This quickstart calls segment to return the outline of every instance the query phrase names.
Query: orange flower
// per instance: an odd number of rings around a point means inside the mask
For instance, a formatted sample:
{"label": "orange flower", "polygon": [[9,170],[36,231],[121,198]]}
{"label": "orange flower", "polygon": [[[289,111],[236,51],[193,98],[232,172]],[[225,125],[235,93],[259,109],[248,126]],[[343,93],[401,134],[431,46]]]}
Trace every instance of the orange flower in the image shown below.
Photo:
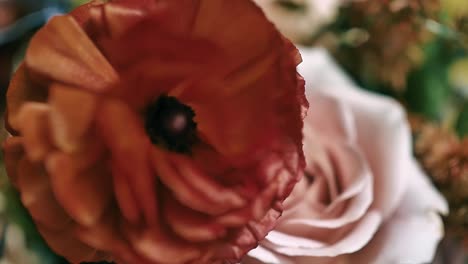
{"label": "orange flower", "polygon": [[122,263],[219,263],[223,261],[236,261],[257,244],[273,226],[281,211],[281,204],[299,178],[304,165],[302,150],[302,116],[306,107],[303,83],[295,68],[300,58],[296,49],[280,35],[255,4],[247,0],[128,0],[96,1],[75,9],[70,15],[55,17],[32,38],[24,63],[15,75],[7,94],[7,125],[14,136],[9,138],[4,145],[6,165],[10,178],[21,194],[21,198],[51,248],[72,262],[112,260]]}

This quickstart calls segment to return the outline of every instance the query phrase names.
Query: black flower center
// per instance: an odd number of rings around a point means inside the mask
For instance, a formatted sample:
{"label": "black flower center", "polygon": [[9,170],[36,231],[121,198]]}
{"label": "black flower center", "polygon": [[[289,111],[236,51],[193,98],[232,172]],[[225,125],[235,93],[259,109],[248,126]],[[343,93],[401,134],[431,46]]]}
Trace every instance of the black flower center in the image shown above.
{"label": "black flower center", "polygon": [[186,153],[190,152],[191,146],[196,142],[196,131],[197,125],[194,120],[195,112],[187,105],[183,104],[174,97],[167,96],[163,95],[157,99],[154,103],[149,106],[146,113],[145,128],[152,142],[155,144],[176,152]]}

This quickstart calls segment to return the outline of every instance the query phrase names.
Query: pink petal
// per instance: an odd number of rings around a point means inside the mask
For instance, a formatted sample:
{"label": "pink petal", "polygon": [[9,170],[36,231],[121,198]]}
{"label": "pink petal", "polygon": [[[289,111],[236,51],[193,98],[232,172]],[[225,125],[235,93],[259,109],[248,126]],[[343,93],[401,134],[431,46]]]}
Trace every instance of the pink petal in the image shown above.
{"label": "pink petal", "polygon": [[409,175],[409,186],[400,206],[387,222],[386,221],[382,227],[367,247],[352,256],[352,262],[361,263],[377,264],[382,263],[427,263],[432,261],[438,244],[444,234],[443,224],[438,213],[448,213],[448,206],[444,199],[432,185],[416,163],[416,161],[412,161],[412,165],[407,172]]}
{"label": "pink petal", "polygon": [[375,195],[373,207],[381,211],[385,219],[397,208],[406,189],[408,178],[405,173],[412,154],[410,133],[405,114],[401,106],[394,101],[385,97],[364,92],[357,88],[329,56],[324,50],[302,49],[304,62],[299,68],[307,83],[307,92],[308,98],[315,91],[329,95],[349,106],[355,119],[356,125],[357,143],[360,147],[369,165],[374,176],[374,191]]}
{"label": "pink petal", "polygon": [[[294,208],[293,211],[286,212],[284,219],[283,217],[281,228],[298,235],[305,230],[312,228],[321,228],[332,229],[339,228],[356,221],[366,214],[371,204],[373,196],[372,189],[372,176],[362,156],[353,147],[343,143],[343,145],[334,144],[334,147],[330,148],[331,155],[329,158],[333,159],[336,166],[335,171],[330,177],[338,178],[340,185],[343,190],[331,202],[326,209],[317,216],[317,211],[310,208],[310,204],[314,204],[316,197],[313,193],[305,194],[304,200],[300,201],[302,204]],[[328,214],[340,205],[345,205],[343,212],[336,216]],[[305,192],[314,192],[313,188]],[[312,186],[318,184],[314,182]]]}
{"label": "pink petal", "polygon": [[261,246],[258,246],[258,247],[249,252],[247,257],[240,263],[245,264],[262,264],[266,263],[271,264],[298,264],[292,260],[292,259],[282,255],[273,252]]}
{"label": "pink petal", "polygon": [[345,104],[331,96],[327,96],[314,90],[308,93],[309,104],[313,106],[308,112],[305,123],[318,133],[329,138],[341,139],[343,141],[355,143],[356,137],[356,130],[354,117]]}
{"label": "pink petal", "polygon": [[363,218],[359,220],[349,233],[339,240],[334,243],[324,245],[321,247],[317,247],[319,246],[318,242],[311,239],[307,241],[308,238],[302,238],[294,236],[290,236],[282,239],[278,239],[274,236],[267,236],[265,245],[275,252],[289,256],[300,256],[323,257],[332,257],[344,254],[356,252],[365,246],[371,239],[380,225],[382,220],[381,215],[377,212],[368,212]]}

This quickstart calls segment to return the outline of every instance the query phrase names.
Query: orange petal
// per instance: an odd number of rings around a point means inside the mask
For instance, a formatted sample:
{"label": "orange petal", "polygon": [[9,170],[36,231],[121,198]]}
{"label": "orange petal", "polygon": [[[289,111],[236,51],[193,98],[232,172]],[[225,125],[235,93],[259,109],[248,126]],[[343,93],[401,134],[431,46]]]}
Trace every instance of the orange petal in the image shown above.
{"label": "orange petal", "polygon": [[217,204],[223,204],[227,208],[239,208],[246,205],[246,201],[241,196],[231,189],[222,186],[203,171],[194,163],[192,159],[186,156],[173,153],[169,153],[169,155],[172,160],[173,165],[179,173],[183,180],[195,189],[202,190],[212,205]]}
{"label": "orange petal", "polygon": [[90,16],[91,10],[102,5],[107,4],[108,0],[92,0],[87,3],[80,6],[75,9],[70,13],[79,24],[83,27],[85,27],[88,23],[90,19]]}
{"label": "orange petal", "polygon": [[279,36],[273,25],[265,18],[260,9],[251,1],[213,0],[201,0],[198,6],[198,14],[194,20],[193,35],[197,37],[210,39],[227,53],[229,57],[234,69],[251,60],[266,49],[270,49],[272,38]]}
{"label": "orange petal", "polygon": [[79,171],[73,167],[72,157],[62,153],[54,153],[49,156],[46,163],[50,176],[52,187],[57,198],[66,210],[72,217],[76,221],[82,225],[87,226],[92,226],[98,221],[111,201],[112,197],[112,186],[110,174],[103,165],[84,171]]}
{"label": "orange petal", "polygon": [[38,226],[38,229],[40,233],[44,238],[49,247],[55,252],[60,255],[66,258],[70,262],[74,264],[78,264],[84,262],[89,262],[100,261],[95,259],[98,254],[98,251],[92,248],[81,242],[73,236],[73,230],[69,230],[66,232],[57,232]]}
{"label": "orange petal", "polygon": [[[228,163],[222,155],[210,146],[201,142],[194,145],[191,150],[192,154],[192,158],[195,163],[204,171],[209,175],[217,176],[226,174],[228,171],[232,170],[232,166]],[[221,183],[227,185],[235,179],[226,181],[224,178],[217,178],[215,179],[223,182]]]}
{"label": "orange petal", "polygon": [[98,136],[94,135],[87,135],[80,143],[80,147],[79,151],[69,154],[71,165],[78,170],[83,171],[90,169],[107,158],[106,155],[108,154],[103,142]]}
{"label": "orange petal", "polygon": [[[117,37],[125,32],[134,25],[140,21],[144,17],[146,10],[142,8],[131,7],[128,5],[124,5],[120,3],[114,3],[110,2],[104,5],[97,6],[89,10],[90,19],[88,27],[92,32],[97,32],[101,34],[106,33],[109,37],[113,38]],[[151,4],[155,3],[147,1],[148,3],[146,8],[150,9]]]}
{"label": "orange petal", "polygon": [[26,64],[31,70],[57,82],[63,82],[78,87],[82,87],[91,91],[103,91],[109,88],[109,85],[117,81],[118,77],[113,68],[86,34],[75,20],[70,16],[56,16],[49,21],[32,39],[26,55]]}
{"label": "orange petal", "polygon": [[18,178],[17,185],[21,195],[21,199],[23,203],[28,209],[35,221],[36,221],[42,225],[55,230],[63,230],[70,226],[72,221],[64,211],[53,195],[50,187],[50,183],[44,170],[41,166],[32,164],[25,157],[18,163]]}
{"label": "orange petal", "polygon": [[177,169],[175,164],[173,163],[168,155],[155,147],[152,155],[153,161],[153,165],[160,179],[168,189],[169,189],[173,192],[175,197],[183,204],[191,209],[212,215],[222,214],[231,209],[223,204],[214,202],[207,196],[205,191],[194,187],[187,182]]}
{"label": "orange petal", "polygon": [[29,102],[24,104],[18,114],[18,127],[23,136],[23,140],[26,153],[30,160],[34,162],[43,160],[48,152],[53,148],[53,146],[50,140],[50,127],[49,123],[50,119],[50,108],[48,105],[41,103],[33,103]]}
{"label": "orange petal", "polygon": [[212,217],[189,209],[175,200],[173,196],[167,193],[164,197],[163,201],[164,215],[167,223],[177,235],[188,241],[195,242],[199,242],[215,240],[224,237],[227,233],[226,227],[215,222]]}
{"label": "orange petal", "polygon": [[63,231],[71,227],[74,223],[72,219],[68,216],[56,199],[51,188],[43,191],[39,197],[35,200],[31,201],[27,204],[24,204],[27,208],[33,219],[34,219],[35,223],[51,230],[59,232]]}
{"label": "orange petal", "polygon": [[28,161],[26,157],[23,157],[19,163],[18,172],[18,180],[17,178],[18,188],[21,193],[21,197],[23,204],[27,207],[28,205],[33,203],[41,197],[45,193],[50,190],[49,182],[45,170],[37,164],[35,165]]}
{"label": "orange petal", "polygon": [[115,245],[123,243],[123,239],[120,234],[116,219],[118,216],[109,209],[105,214],[103,214],[99,220],[95,225],[87,227],[83,226],[78,226],[75,231],[78,237],[85,243],[93,247],[103,251],[112,251]]}
{"label": "orange petal", "polygon": [[86,134],[93,121],[97,105],[97,98],[92,94],[86,91],[60,84],[55,84],[50,87],[49,103],[51,106],[51,123],[53,139],[59,148],[68,153],[78,150],[81,141]]}
{"label": "orange petal", "polygon": [[177,264],[184,263],[189,263],[194,260],[198,259],[202,252],[200,248],[195,247],[194,244],[178,239],[166,232],[158,226],[155,226],[151,229],[145,229],[140,231],[134,230],[130,227],[125,228],[126,236],[130,241],[136,252],[155,263]]}
{"label": "orange petal", "polygon": [[5,167],[6,170],[11,183],[17,187],[18,175],[17,171],[19,167],[19,163],[24,155],[23,142],[23,138],[19,137],[8,137],[3,144],[4,157]]}
{"label": "orange petal", "polygon": [[133,194],[134,194],[139,206],[142,210],[148,224],[157,222],[156,185],[156,178],[151,169],[149,157],[149,151],[151,147],[150,141],[143,127],[142,122],[135,113],[132,112],[128,106],[121,102],[116,100],[107,100],[102,102],[97,114],[97,125],[102,138],[110,150],[113,165],[122,171],[122,175],[126,177]]}
{"label": "orange petal", "polygon": [[[258,90],[255,92],[256,87],[251,87],[252,92],[244,93],[238,96],[211,95],[197,101],[192,96],[191,100],[184,96],[183,102],[187,102],[194,110],[196,114],[195,119],[197,123],[199,132],[206,140],[210,144],[232,164],[235,166],[244,166],[253,159],[257,159],[259,154],[266,148],[272,144],[274,138],[277,137],[278,129],[274,127],[274,117],[270,112],[275,110],[271,105],[271,100],[268,100],[269,95],[263,94]],[[230,89],[227,87],[222,87],[223,83],[219,83],[218,87],[210,87],[214,90]],[[263,100],[260,105],[257,100]]]}
{"label": "orange petal", "polygon": [[[131,244],[122,236],[118,222],[120,217],[114,210],[110,210],[105,213],[96,225],[89,227],[80,226],[75,229],[75,233],[82,242],[104,252],[108,252],[112,253],[112,256],[122,260],[117,263],[142,263],[140,264],[149,263],[135,253]],[[103,261],[103,258],[99,259]]]}
{"label": "orange petal", "polygon": [[171,34],[161,31],[150,21],[146,21],[118,39],[105,39],[100,42],[107,57],[121,74],[122,83],[118,86],[112,92],[127,102],[142,109],[155,100],[162,94],[169,93],[184,81],[194,79],[207,79],[213,76],[221,76],[220,72],[225,72],[223,55],[220,50],[209,41],[202,39],[194,39]]}
{"label": "orange petal", "polygon": [[7,99],[6,127],[12,134],[16,134],[16,132],[19,128],[18,113],[21,108],[25,102],[30,101],[45,101],[47,97],[47,89],[38,85],[34,84],[30,79],[25,64],[21,64],[17,71],[13,76],[11,81],[6,95]]}
{"label": "orange petal", "polygon": [[243,208],[231,211],[223,215],[217,217],[216,221],[221,224],[234,227],[243,225],[252,220],[258,220],[264,217],[267,211],[274,206],[277,201],[278,183],[274,180],[267,188],[263,190],[255,196],[254,200],[247,206]]}
{"label": "orange petal", "polygon": [[140,206],[137,201],[136,196],[133,191],[133,189],[129,188],[130,184],[129,177],[120,169],[119,169],[117,165],[111,165],[114,186],[114,190],[117,201],[120,209],[125,218],[131,223],[138,224],[140,220],[141,215]]}

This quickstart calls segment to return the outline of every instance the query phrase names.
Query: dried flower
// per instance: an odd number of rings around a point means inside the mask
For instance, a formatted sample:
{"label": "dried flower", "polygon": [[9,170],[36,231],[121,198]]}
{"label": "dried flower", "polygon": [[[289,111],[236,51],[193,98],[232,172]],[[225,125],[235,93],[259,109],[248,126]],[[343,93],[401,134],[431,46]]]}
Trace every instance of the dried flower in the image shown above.
{"label": "dried flower", "polygon": [[447,225],[449,232],[468,241],[468,137],[460,140],[453,131],[444,129],[435,124],[413,117],[413,130],[416,136],[415,149],[417,155],[422,164],[449,202],[450,206],[450,213],[446,219]]}
{"label": "dried flower", "polygon": [[439,9],[439,0],[392,0],[390,1],[355,1],[342,10],[344,19],[339,23],[344,23],[351,32],[366,32],[366,41],[345,41],[349,46],[336,51],[336,55],[339,61],[354,74],[363,80],[375,83],[382,83],[400,92],[406,88],[407,74],[422,62],[423,58],[421,47],[428,40],[431,35],[425,28],[425,19],[433,18]]}

